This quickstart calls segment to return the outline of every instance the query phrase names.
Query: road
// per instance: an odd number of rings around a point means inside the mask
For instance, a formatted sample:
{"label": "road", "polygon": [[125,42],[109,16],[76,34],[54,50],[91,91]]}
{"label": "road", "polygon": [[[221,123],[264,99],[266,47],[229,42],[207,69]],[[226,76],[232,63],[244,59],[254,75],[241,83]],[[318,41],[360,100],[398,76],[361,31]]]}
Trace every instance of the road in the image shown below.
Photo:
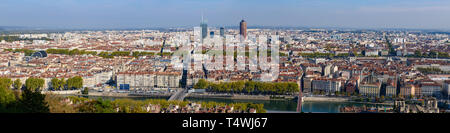
{"label": "road", "polygon": [[172,95],[169,99],[169,101],[177,100],[181,101],[185,99],[184,98],[188,95],[188,93],[187,89],[178,89],[176,93]]}

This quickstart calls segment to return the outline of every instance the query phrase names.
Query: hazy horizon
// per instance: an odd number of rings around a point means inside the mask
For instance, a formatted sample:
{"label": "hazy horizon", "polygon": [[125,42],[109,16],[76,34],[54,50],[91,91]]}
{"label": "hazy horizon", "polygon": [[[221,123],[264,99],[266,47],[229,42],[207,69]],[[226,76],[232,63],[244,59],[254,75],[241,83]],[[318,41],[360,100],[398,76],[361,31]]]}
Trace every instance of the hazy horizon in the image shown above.
{"label": "hazy horizon", "polygon": [[0,22],[0,26],[17,26],[59,29],[109,29],[158,28],[190,27],[199,25],[202,12],[209,26],[237,26],[242,17],[247,21],[249,26],[274,26],[297,27],[325,27],[367,29],[427,29],[450,30],[450,13],[445,13],[450,11],[450,1],[438,0],[327,0],[283,0],[279,1],[261,0],[247,0],[243,1],[235,0],[134,0],[121,1],[114,0],[4,0],[0,6],[0,11],[5,13]]}

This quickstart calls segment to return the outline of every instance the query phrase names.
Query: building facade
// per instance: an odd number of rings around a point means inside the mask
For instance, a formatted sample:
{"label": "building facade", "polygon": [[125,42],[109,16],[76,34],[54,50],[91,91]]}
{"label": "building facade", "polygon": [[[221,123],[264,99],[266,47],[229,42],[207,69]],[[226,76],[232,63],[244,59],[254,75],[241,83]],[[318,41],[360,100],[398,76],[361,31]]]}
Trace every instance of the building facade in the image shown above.
{"label": "building facade", "polygon": [[138,73],[118,73],[117,76],[117,86],[129,86],[128,90],[143,90],[155,88],[180,88],[181,73],[177,72],[140,72]]}
{"label": "building facade", "polygon": [[364,96],[375,97],[376,97],[380,96],[380,92],[381,86],[378,82],[378,84],[361,84],[359,87],[359,93]]}
{"label": "building facade", "polygon": [[421,87],[421,95],[423,96],[427,96],[438,97],[442,96],[441,86],[437,84],[421,84],[420,89]]}
{"label": "building facade", "polygon": [[225,31],[224,27],[220,27],[220,32],[219,30],[220,34],[221,37],[225,37]]}
{"label": "building facade", "polygon": [[243,38],[247,38],[247,22],[243,20],[240,22],[240,34]]}
{"label": "building facade", "polygon": [[341,90],[342,82],[340,80],[330,79],[316,79],[312,80],[312,88],[313,92],[321,91],[327,93],[331,93],[340,92]]}
{"label": "building facade", "polygon": [[388,85],[387,87],[386,85],[385,96],[392,97],[396,96],[397,94],[397,90],[396,86]]}
{"label": "building facade", "polygon": [[415,88],[416,88],[414,84],[402,84],[404,85],[400,86],[400,89],[399,96],[404,97],[411,97],[415,96]]}
{"label": "building facade", "polygon": [[450,80],[448,80],[443,83],[443,87],[444,95],[448,97],[450,96]]}
{"label": "building facade", "polygon": [[201,25],[200,23],[201,31],[202,39],[206,38],[208,35],[208,30],[207,23],[206,22],[202,20]]}

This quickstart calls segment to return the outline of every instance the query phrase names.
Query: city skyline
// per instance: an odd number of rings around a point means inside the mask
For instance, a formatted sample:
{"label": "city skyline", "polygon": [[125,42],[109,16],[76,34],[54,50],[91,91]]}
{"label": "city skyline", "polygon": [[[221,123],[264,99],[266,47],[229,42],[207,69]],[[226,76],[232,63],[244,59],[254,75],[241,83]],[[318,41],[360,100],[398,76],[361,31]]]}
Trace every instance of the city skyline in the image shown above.
{"label": "city skyline", "polygon": [[208,21],[208,25],[212,27],[233,26],[243,18],[249,22],[249,27],[254,26],[280,26],[303,27],[325,27],[381,29],[386,28],[415,29],[432,29],[449,30],[450,14],[443,14],[441,13],[450,10],[450,2],[439,0],[426,1],[422,0],[407,1],[403,0],[389,1],[375,1],[371,0],[365,1],[348,0],[340,1],[332,1],[328,0],[320,1],[293,1],[289,0],[279,1],[245,1],[225,0],[206,1],[202,0],[180,1],[175,0],[163,1],[156,0],[152,1],[105,1],[101,0],[92,2],[83,0],[75,1],[70,0],[58,1],[51,0],[39,1],[28,0],[16,1],[6,0],[0,7],[0,11],[7,13],[0,23],[0,26],[18,26],[63,29],[119,28],[188,27],[198,26],[202,13]]}
{"label": "city skyline", "polygon": [[[328,125],[352,129],[356,127],[372,127],[382,124],[381,130],[388,129],[384,124],[399,130],[410,127],[398,125],[398,120],[412,121],[424,127],[422,120],[431,121],[450,120],[446,114],[450,113],[450,0],[1,0],[0,10],[3,14],[0,18],[0,114],[3,121],[23,127],[28,126],[21,123],[29,123],[40,129],[60,127],[67,129],[86,129],[80,126],[80,121],[94,121],[90,123],[81,122],[83,126],[92,126],[99,130],[126,128],[126,130],[143,129],[150,132],[178,130],[182,132],[236,130],[240,132],[281,131],[302,131],[306,129],[318,130],[309,125]],[[424,122],[434,126],[426,130],[438,129],[435,123]],[[99,122],[110,126],[99,126]],[[70,120],[79,124],[69,124]]]}

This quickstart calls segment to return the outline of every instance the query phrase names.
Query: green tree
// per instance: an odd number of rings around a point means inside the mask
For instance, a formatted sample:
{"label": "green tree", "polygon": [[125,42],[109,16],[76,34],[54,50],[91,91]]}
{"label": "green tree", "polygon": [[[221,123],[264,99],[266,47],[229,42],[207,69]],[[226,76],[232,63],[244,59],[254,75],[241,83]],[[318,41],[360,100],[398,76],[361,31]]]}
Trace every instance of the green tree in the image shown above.
{"label": "green tree", "polygon": [[251,93],[255,91],[255,89],[256,83],[252,81],[249,81],[245,83],[245,87],[244,91],[247,93]]}
{"label": "green tree", "polygon": [[20,79],[16,79],[13,83],[13,85],[14,89],[19,90],[22,88],[22,83]]}
{"label": "green tree", "polygon": [[234,91],[235,89],[235,92],[242,93],[245,87],[245,82],[243,81],[237,81],[236,83],[235,81],[233,85],[232,83],[232,87]]}
{"label": "green tree", "polygon": [[7,89],[3,87],[0,87],[0,108],[5,108],[9,105],[15,102],[16,101],[16,97],[12,91],[12,90]]}
{"label": "green tree", "polygon": [[107,100],[104,100],[100,98],[99,99],[86,102],[87,103],[84,103],[80,106],[78,108],[80,112],[91,113],[111,113],[115,112],[114,107],[111,101]]}
{"label": "green tree", "polygon": [[19,101],[20,105],[20,110],[26,113],[49,113],[49,107],[46,101],[45,100],[45,95],[41,94],[41,93],[36,91],[32,91],[29,89],[25,89],[22,94],[22,99]]}
{"label": "green tree", "polygon": [[206,88],[210,88],[206,91],[212,92],[229,93],[237,93],[258,94],[276,94],[278,95],[293,94],[300,91],[299,88],[298,84],[294,82],[281,82],[277,83],[261,82],[247,81],[227,82],[215,84],[216,83],[203,82],[197,84],[193,87],[198,88],[206,84]]}
{"label": "green tree", "polygon": [[60,90],[65,90],[65,89],[67,86],[67,80],[66,82],[65,78],[61,78],[63,79],[60,79],[60,88],[61,86]]}
{"label": "green tree", "polygon": [[206,80],[204,79],[199,79],[199,80],[194,86],[194,88],[199,89],[206,89],[208,86],[208,84]]}
{"label": "green tree", "polygon": [[26,80],[25,87],[26,85],[26,89],[33,91],[38,91],[42,90],[43,87],[45,83],[44,79],[36,78],[29,78]]}
{"label": "green tree", "polygon": [[1,108],[5,108],[8,105],[16,101],[16,100],[14,93],[10,89],[11,83],[12,85],[11,79],[7,78],[0,78],[0,106]]}
{"label": "green tree", "polygon": [[89,92],[89,90],[86,86],[82,92],[82,94],[83,94],[87,95]]}
{"label": "green tree", "polygon": [[80,53],[81,52],[77,49],[74,49],[68,52],[70,53],[67,54],[72,55],[79,55]]}
{"label": "green tree", "polygon": [[299,92],[300,90],[299,85],[297,83],[291,82],[289,83],[288,84],[288,92],[291,93]]}
{"label": "green tree", "polygon": [[2,87],[6,89],[10,89],[10,88],[12,84],[12,80],[8,78],[0,78],[0,87]]}
{"label": "green tree", "polygon": [[45,100],[48,104],[50,113],[75,113],[79,112],[75,109],[75,106],[70,105],[64,102],[61,102],[66,98],[55,94],[48,94],[45,96]]}
{"label": "green tree", "polygon": [[72,78],[69,78],[67,81],[67,85],[68,89],[81,89],[83,86],[83,81],[82,77],[78,76]]}
{"label": "green tree", "polygon": [[52,88],[55,90],[64,90],[66,83],[64,78],[60,79],[57,78],[53,78],[51,81]]}
{"label": "green tree", "polygon": [[51,83],[53,90],[60,90],[61,86],[61,83],[59,79],[55,78],[54,77],[51,81]]}
{"label": "green tree", "polygon": [[422,57],[422,53],[418,50],[417,49],[414,53],[414,56],[417,57]]}

